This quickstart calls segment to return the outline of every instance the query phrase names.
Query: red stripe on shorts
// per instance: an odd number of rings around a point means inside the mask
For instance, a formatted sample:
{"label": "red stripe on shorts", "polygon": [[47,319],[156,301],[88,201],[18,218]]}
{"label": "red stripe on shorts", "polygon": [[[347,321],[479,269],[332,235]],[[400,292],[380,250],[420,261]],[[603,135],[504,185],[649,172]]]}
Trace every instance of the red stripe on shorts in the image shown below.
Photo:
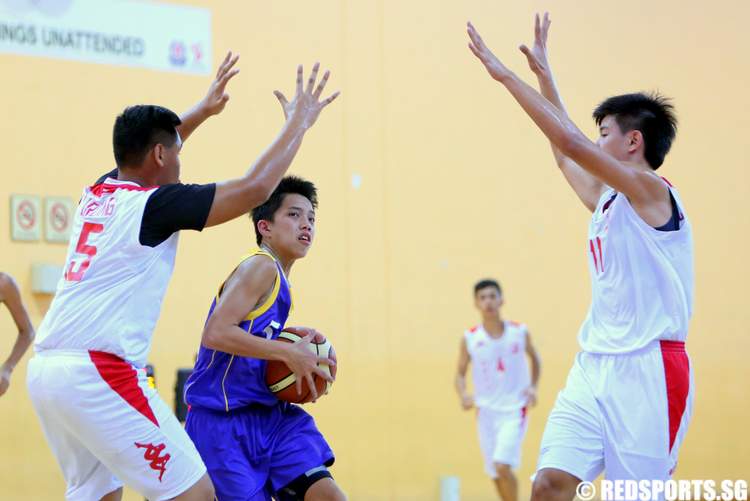
{"label": "red stripe on shorts", "polygon": [[690,372],[689,361],[683,342],[662,340],[660,342],[665,374],[668,404],[669,426],[669,451],[671,451],[686,407],[690,381],[689,376]]}
{"label": "red stripe on shorts", "polygon": [[138,379],[137,372],[132,365],[115,355],[108,353],[96,351],[89,351],[90,358],[101,376],[108,385],[130,405],[136,410],[151,421],[158,427],[159,423],[150,407],[147,399],[138,383]]}

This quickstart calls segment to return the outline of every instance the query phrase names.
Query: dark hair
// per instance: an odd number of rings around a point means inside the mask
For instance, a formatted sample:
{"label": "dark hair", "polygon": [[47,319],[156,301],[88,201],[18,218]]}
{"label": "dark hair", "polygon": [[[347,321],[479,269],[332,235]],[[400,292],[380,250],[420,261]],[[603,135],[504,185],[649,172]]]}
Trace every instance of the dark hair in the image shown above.
{"label": "dark hair", "polygon": [[474,292],[475,296],[481,290],[489,287],[493,287],[497,289],[499,294],[502,296],[502,290],[500,284],[496,280],[492,279],[483,279],[476,283],[474,287]]}
{"label": "dark hair", "polygon": [[262,236],[258,228],[258,222],[262,220],[273,221],[275,212],[282,206],[285,195],[290,194],[298,194],[308,199],[314,208],[318,207],[317,190],[313,183],[297,176],[288,176],[283,178],[277,187],[266,202],[251,211],[251,218],[253,222],[256,235],[256,241],[259,246],[262,241]]}
{"label": "dark hair", "polygon": [[177,139],[176,126],[180,125],[181,121],[177,114],[166,108],[154,105],[135,105],[127,108],[116,118],[113,131],[113,145],[115,160],[118,167],[129,166],[138,166],[143,162],[148,152],[157,144],[162,144],[168,147],[173,146]]}
{"label": "dark hair", "polygon": [[611,97],[599,104],[592,114],[598,126],[606,116],[612,115],[623,133],[635,130],[640,131],[643,136],[645,148],[644,155],[646,160],[654,171],[662,165],[676,135],[677,121],[673,106],[669,99],[656,93],[647,94],[643,93],[633,93]]}

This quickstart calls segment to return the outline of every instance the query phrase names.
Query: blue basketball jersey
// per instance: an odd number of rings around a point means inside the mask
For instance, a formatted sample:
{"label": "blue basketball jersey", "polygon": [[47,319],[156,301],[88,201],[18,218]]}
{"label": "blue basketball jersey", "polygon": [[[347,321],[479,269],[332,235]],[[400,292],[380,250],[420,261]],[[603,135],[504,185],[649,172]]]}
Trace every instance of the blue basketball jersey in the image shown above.
{"label": "blue basketball jersey", "polygon": [[[185,386],[185,401],[188,405],[223,411],[228,411],[253,404],[274,405],[280,401],[269,390],[265,382],[266,361],[252,358],[233,355],[201,346],[194,369]],[[254,256],[264,256],[274,261],[277,268],[277,274],[272,291],[264,303],[249,313],[239,326],[250,334],[268,339],[276,339],[283,329],[288,317],[292,302],[290,287],[279,262],[269,253],[259,250],[243,257],[240,262]],[[207,319],[211,317],[224,288],[223,283],[212,303]]]}

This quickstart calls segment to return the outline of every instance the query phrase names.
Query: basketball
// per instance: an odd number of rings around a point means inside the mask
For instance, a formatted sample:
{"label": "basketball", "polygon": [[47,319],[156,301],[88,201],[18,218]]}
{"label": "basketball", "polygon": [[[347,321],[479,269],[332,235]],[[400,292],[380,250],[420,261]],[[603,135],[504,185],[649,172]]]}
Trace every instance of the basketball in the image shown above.
{"label": "basketball", "polygon": [[[296,376],[284,362],[274,360],[267,363],[265,380],[271,392],[281,400],[292,403],[303,404],[312,401],[312,393],[307,382],[303,381],[301,394],[297,394],[296,383]],[[308,347],[312,353],[318,356],[326,357],[336,360],[335,352],[330,342],[323,336],[318,334]],[[330,391],[333,384],[314,374],[313,379],[319,398]],[[300,341],[303,337],[291,332],[283,331],[276,340],[280,342],[296,343]],[[336,366],[331,367],[326,364],[318,364],[318,366],[335,378],[336,374]]]}

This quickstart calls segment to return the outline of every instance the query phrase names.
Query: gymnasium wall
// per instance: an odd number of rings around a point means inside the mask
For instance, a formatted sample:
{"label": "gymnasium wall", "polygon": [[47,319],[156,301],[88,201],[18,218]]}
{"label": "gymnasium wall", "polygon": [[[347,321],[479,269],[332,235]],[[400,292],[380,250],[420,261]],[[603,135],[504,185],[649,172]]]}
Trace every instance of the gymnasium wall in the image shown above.
{"label": "gymnasium wall", "polygon": [[[521,494],[527,497],[545,420],[577,351],[576,334],[590,300],[585,241],[588,215],[557,170],[545,140],[506,92],[491,80],[466,47],[465,20],[472,19],[491,48],[524,78],[533,78],[517,45],[532,42],[533,12],[551,9],[550,57],[571,116],[592,138],[596,132],[589,113],[600,100],[614,93],[657,89],[674,98],[680,120],[677,142],[660,172],[681,190],[695,233],[696,301],[689,343],[697,389],[695,415],[681,455],[676,478],[743,478],[750,467],[750,450],[745,439],[750,381],[747,296],[748,196],[748,39],[745,24],[750,8],[743,0],[703,2],[493,1],[370,0],[326,2],[195,0],[174,2],[212,9],[215,61],[229,48],[241,53],[241,73],[230,85],[231,99],[223,115],[212,119],[187,142],[182,154],[183,182],[209,182],[240,175],[280,130],[283,116],[272,90],[293,91],[296,64],[320,61],[333,71],[328,90],[343,92],[309,133],[291,171],[317,182],[320,190],[317,237],[313,250],[291,272],[296,304],[291,323],[315,326],[331,338],[339,355],[339,378],[331,394],[309,408],[338,455],[333,475],[353,500],[437,500],[440,475],[459,475],[464,500],[493,500],[494,490],[483,473],[473,413],[462,412],[452,386],[461,333],[476,322],[471,286],[479,277],[498,277],[506,292],[505,316],[528,324],[543,361],[539,404],[531,413],[520,476]],[[78,197],[82,187],[113,167],[111,129],[115,115],[131,103],[158,103],[183,112],[205,93],[209,78],[1,54],[2,84],[0,111],[0,269],[16,276],[35,325],[39,324],[51,299],[30,293],[31,263],[63,263],[65,245],[11,242],[7,199],[13,192]],[[254,240],[247,218],[217,228],[183,233],[174,275],[156,331],[151,355],[163,399],[172,402],[175,369],[192,365],[211,294]],[[61,499],[64,487],[61,474],[45,442],[25,389],[26,357],[15,372],[9,393],[0,398],[0,499]],[[9,314],[0,314],[0,356],[6,357],[16,334]]]}

